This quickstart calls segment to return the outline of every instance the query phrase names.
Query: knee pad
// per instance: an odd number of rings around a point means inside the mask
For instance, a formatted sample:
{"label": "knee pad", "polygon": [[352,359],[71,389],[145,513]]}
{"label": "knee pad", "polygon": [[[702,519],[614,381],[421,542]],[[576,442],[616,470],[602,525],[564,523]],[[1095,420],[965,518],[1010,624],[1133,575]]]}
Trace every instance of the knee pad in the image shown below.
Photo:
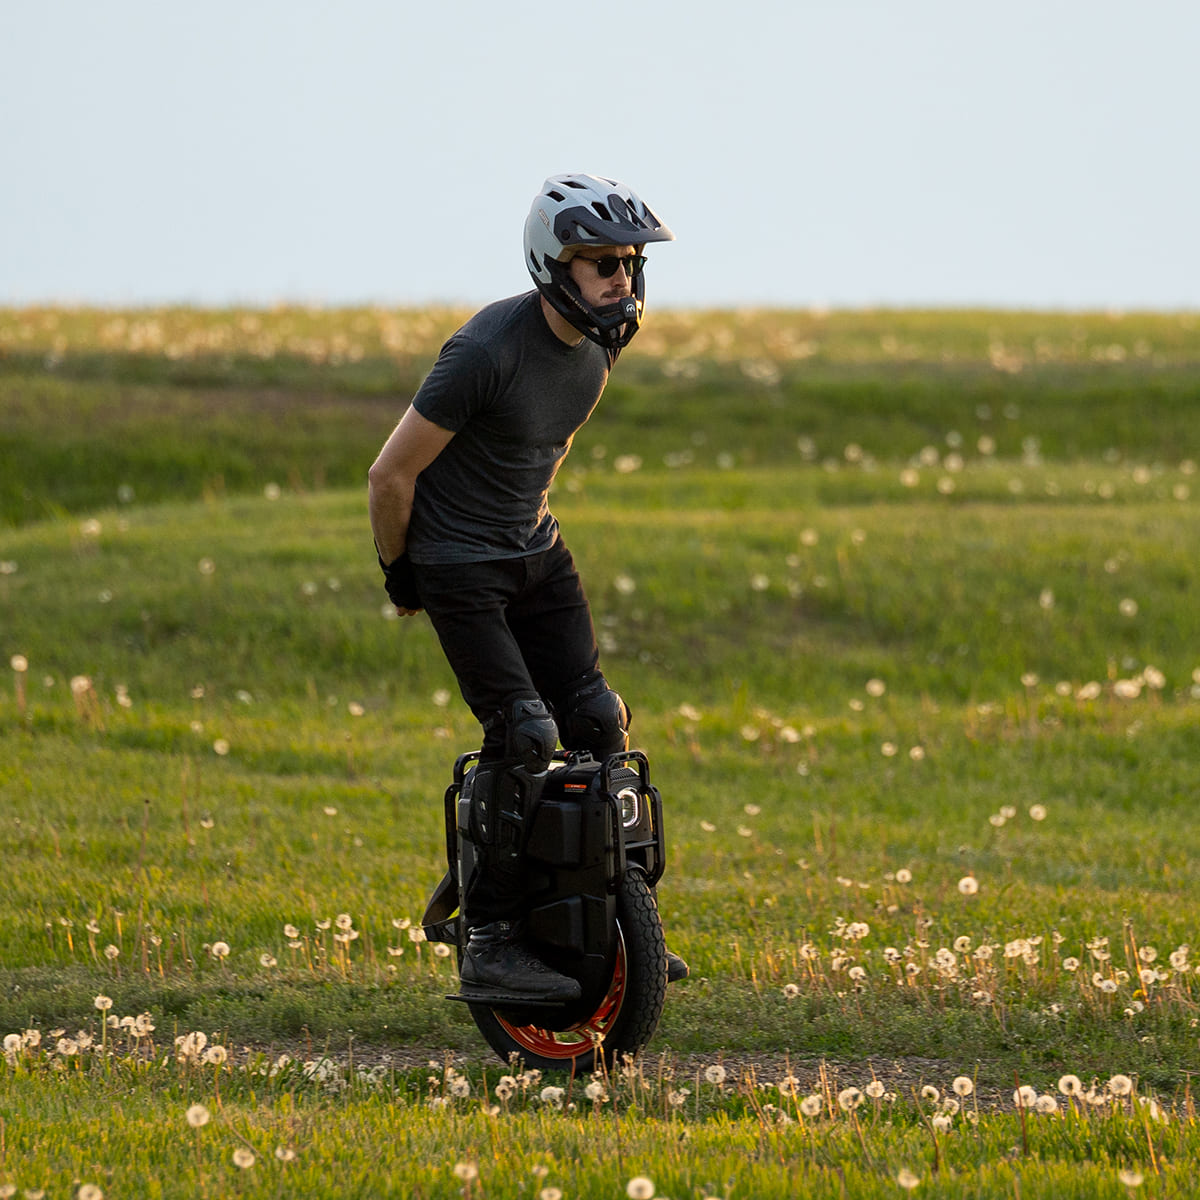
{"label": "knee pad", "polygon": [[562,714],[562,730],[563,744],[567,749],[589,751],[598,757],[622,752],[628,748],[628,731],[631,715],[622,698],[610,688],[602,674],[597,673],[570,693]]}
{"label": "knee pad", "polygon": [[505,759],[513,762],[531,774],[540,774],[548,769],[558,742],[559,728],[542,699],[516,699],[507,706],[504,714],[505,726]]}

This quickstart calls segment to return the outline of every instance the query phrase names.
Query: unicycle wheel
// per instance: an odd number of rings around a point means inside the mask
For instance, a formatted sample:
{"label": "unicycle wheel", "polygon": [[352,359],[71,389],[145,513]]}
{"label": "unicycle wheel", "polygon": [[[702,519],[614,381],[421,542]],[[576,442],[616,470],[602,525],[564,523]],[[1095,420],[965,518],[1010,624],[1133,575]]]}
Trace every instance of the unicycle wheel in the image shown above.
{"label": "unicycle wheel", "polygon": [[617,949],[609,988],[590,1015],[564,1029],[554,1029],[536,1023],[520,1024],[521,1017],[512,1008],[495,1009],[473,1003],[470,1008],[474,1021],[488,1044],[505,1062],[517,1057],[526,1068],[569,1072],[575,1075],[590,1073],[603,1062],[608,1066],[624,1055],[637,1055],[652,1038],[662,1012],[666,991],[666,945],[655,901],[641,869],[628,869],[617,892]]}

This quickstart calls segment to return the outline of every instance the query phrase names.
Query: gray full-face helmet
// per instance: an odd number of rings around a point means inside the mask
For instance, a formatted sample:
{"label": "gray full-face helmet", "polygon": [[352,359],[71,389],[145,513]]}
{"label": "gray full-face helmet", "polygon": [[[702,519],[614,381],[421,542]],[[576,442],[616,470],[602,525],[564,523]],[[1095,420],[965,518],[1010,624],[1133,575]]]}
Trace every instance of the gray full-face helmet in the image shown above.
{"label": "gray full-face helmet", "polygon": [[585,174],[566,174],[549,177],[533,202],[525,227],[524,240],[527,267],[540,293],[575,328],[602,347],[617,349],[627,344],[640,326],[644,302],[644,277],[640,273],[632,279],[632,295],[616,303],[602,306],[589,306],[570,274],[569,261],[581,247],[634,245],[639,253],[646,243],[674,240],[674,234],[632,190],[617,181]]}

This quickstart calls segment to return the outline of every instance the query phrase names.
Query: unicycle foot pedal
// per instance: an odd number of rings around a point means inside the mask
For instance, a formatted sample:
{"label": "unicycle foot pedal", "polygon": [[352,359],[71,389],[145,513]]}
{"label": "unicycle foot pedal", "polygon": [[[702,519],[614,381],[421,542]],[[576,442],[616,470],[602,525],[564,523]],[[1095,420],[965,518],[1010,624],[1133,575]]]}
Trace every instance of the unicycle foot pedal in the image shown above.
{"label": "unicycle foot pedal", "polygon": [[543,999],[525,994],[507,992],[491,989],[477,991],[465,991],[454,994],[447,994],[446,999],[488,1007],[546,1010],[563,1009],[564,1000]]}

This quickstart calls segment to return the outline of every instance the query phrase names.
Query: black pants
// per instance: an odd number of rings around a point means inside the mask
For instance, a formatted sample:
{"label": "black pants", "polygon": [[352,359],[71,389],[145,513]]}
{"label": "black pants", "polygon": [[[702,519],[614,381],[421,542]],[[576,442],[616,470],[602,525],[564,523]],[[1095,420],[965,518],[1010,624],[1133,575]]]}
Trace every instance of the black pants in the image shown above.
{"label": "black pants", "polygon": [[417,564],[415,568],[419,594],[464,698],[485,731],[483,759],[497,759],[504,754],[504,724],[497,719],[511,700],[540,697],[554,710],[561,710],[573,685],[598,667],[598,649],[589,606],[571,554],[560,537],[549,550],[528,557],[450,565]]}

